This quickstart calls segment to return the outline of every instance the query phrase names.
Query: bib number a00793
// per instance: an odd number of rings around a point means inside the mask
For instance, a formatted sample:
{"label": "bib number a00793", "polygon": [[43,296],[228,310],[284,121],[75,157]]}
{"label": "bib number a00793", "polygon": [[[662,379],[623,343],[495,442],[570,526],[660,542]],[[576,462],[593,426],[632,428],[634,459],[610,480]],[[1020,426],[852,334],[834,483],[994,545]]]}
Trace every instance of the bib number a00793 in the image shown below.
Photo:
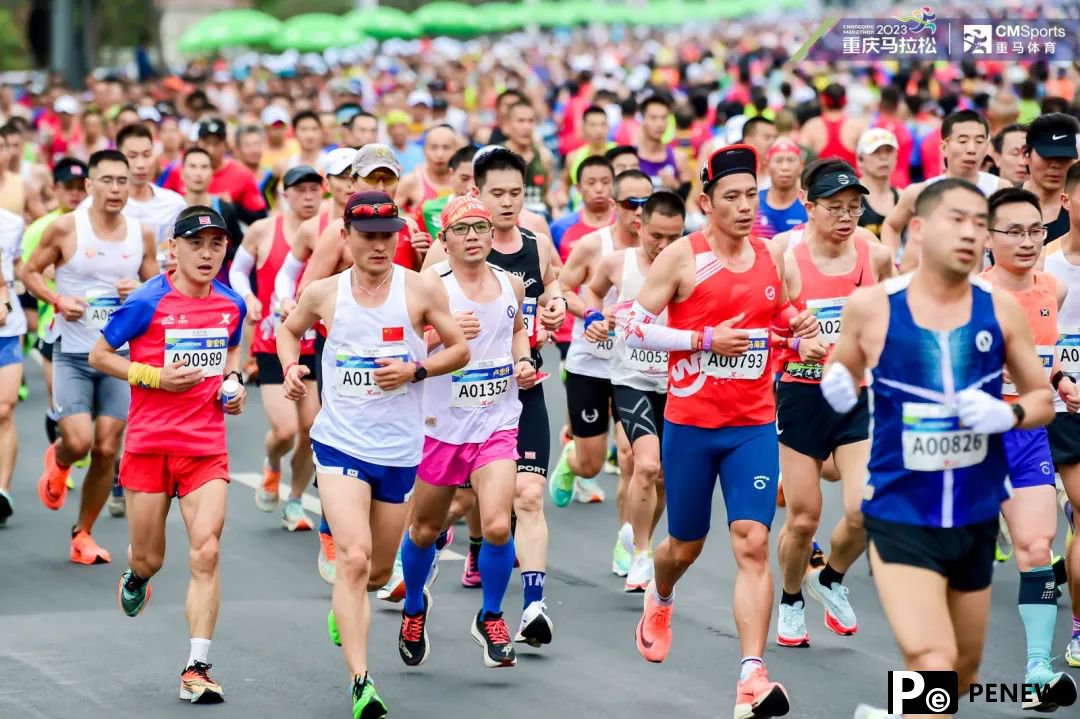
{"label": "bib number a00793", "polygon": [[465,368],[454,372],[451,379],[451,406],[461,408],[488,407],[506,399],[513,373],[513,367],[509,357],[490,360],[482,360],[472,363]]}
{"label": "bib number a00793", "polygon": [[392,390],[384,390],[377,385],[374,376],[375,371],[380,368],[377,359],[398,359],[404,362],[410,361],[407,345],[396,343],[379,347],[354,350],[347,348],[339,348],[335,357],[335,389],[339,395],[367,400],[390,396],[405,394],[407,390],[406,383]]}
{"label": "bib number a00793", "polygon": [[85,321],[88,328],[96,330],[103,330],[113,313],[122,304],[118,295],[90,295],[85,299],[88,303],[84,313]]}
{"label": "bib number a00793", "polygon": [[848,298],[842,297],[841,298],[819,299],[807,300],[806,305],[809,312],[815,316],[819,323],[820,333],[818,338],[824,346],[831,346],[838,342],[842,327],[841,318],[842,311]]}
{"label": "bib number a00793", "polygon": [[706,352],[700,352],[701,370],[705,375],[719,379],[750,380],[759,379],[764,373],[769,359],[769,337],[767,329],[748,329],[749,339],[749,348],[738,356],[727,356]]}
{"label": "bib number a00793", "polygon": [[[1043,368],[1046,378],[1050,379],[1054,358],[1060,348],[1049,345],[1036,345],[1035,349]],[[1010,382],[1005,382],[1002,387],[1002,395],[1016,396],[1018,393],[1016,386]]]}
{"label": "bib number a00793", "polygon": [[916,471],[938,471],[970,467],[980,463],[987,457],[988,436],[962,427],[955,407],[931,403],[913,403],[905,402],[902,406],[902,440],[903,462],[905,469]]}
{"label": "bib number a00793", "polygon": [[169,365],[178,361],[183,362],[186,366],[201,369],[204,377],[219,376],[223,375],[228,349],[228,330],[224,327],[201,329],[180,329],[166,328],[165,333],[164,363]]}

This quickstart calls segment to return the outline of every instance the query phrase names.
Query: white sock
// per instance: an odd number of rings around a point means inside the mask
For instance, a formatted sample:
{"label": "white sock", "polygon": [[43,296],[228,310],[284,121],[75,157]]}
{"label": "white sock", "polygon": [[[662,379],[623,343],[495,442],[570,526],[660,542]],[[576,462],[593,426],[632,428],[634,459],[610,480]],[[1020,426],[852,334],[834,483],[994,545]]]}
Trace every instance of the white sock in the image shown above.
{"label": "white sock", "polygon": [[620,541],[623,543],[624,547],[632,548],[634,546],[633,537],[633,530],[631,525],[628,521],[620,528],[618,536]]}
{"label": "white sock", "polygon": [[759,667],[763,667],[764,663],[760,657],[754,657],[745,657],[741,663],[741,670],[740,681],[744,680],[754,671]]}
{"label": "white sock", "polygon": [[654,584],[652,584],[651,589],[654,599],[659,606],[669,606],[673,605],[673,595],[666,598],[660,596]]}
{"label": "white sock", "polygon": [[192,666],[196,661],[206,664],[208,663],[208,656],[211,645],[211,639],[190,638],[190,652],[187,666]]}

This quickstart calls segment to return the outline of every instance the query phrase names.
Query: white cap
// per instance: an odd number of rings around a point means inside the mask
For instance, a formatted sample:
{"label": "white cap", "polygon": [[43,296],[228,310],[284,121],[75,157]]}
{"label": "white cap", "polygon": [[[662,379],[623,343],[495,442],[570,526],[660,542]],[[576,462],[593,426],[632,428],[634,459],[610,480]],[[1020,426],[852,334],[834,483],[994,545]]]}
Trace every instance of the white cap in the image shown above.
{"label": "white cap", "polygon": [[881,147],[888,146],[898,149],[898,141],[894,133],[884,128],[872,128],[862,133],[857,143],[856,154],[859,156],[871,154]]}
{"label": "white cap", "polygon": [[349,147],[340,147],[333,150],[326,155],[323,162],[323,167],[327,176],[336,176],[351,170],[354,159],[357,151],[353,148]]}
{"label": "white cap", "polygon": [[154,106],[139,106],[137,112],[139,119],[145,121],[152,121],[156,123],[160,123],[162,118],[160,113]]}
{"label": "white cap", "polygon": [[429,92],[422,90],[417,90],[412,92],[408,95],[407,102],[408,106],[412,107],[418,105],[423,105],[429,108],[433,107],[433,100],[431,95]]}
{"label": "white cap", "polygon": [[260,118],[263,125],[267,127],[277,123],[289,124],[291,119],[288,112],[279,105],[268,105],[262,112]]}
{"label": "white cap", "polygon": [[76,98],[70,95],[62,95],[55,100],[53,107],[54,112],[59,113],[73,114],[78,114],[80,109],[80,105]]}

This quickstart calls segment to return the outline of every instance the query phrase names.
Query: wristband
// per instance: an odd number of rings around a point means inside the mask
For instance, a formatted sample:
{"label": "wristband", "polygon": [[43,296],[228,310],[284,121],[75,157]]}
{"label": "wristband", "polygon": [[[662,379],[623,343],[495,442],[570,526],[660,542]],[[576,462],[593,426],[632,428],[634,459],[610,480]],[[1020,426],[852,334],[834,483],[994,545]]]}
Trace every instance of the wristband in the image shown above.
{"label": "wristband", "polygon": [[296,366],[300,363],[297,361],[293,361],[286,366],[283,372],[283,377],[287,376],[288,372],[290,371],[292,367]]}
{"label": "wristband", "polygon": [[1026,412],[1022,405],[1018,403],[1013,403],[1011,406],[1012,411],[1016,419],[1016,422],[1013,428],[1019,427],[1023,423],[1026,416]]}
{"label": "wristband", "polygon": [[130,385],[151,389],[156,389],[160,388],[161,368],[154,367],[143,363],[135,362],[131,362],[128,371],[128,381]]}
{"label": "wristband", "polygon": [[695,351],[703,351],[703,343],[704,331],[700,332],[693,332],[692,346]]}
{"label": "wristband", "polygon": [[713,327],[709,326],[704,329],[702,340],[702,349],[705,351],[711,351],[713,335]]}
{"label": "wristband", "polygon": [[1065,374],[1060,370],[1051,377],[1050,381],[1052,386],[1055,391],[1058,391],[1059,389],[1060,382],[1065,378]]}
{"label": "wristband", "polygon": [[596,309],[589,309],[585,311],[584,319],[584,328],[587,330],[589,326],[595,323],[606,320],[602,312]]}
{"label": "wristband", "polygon": [[235,379],[239,385],[244,386],[244,381],[243,376],[241,372],[237,370],[232,371],[228,372],[224,375],[224,379],[226,380],[231,377],[235,377]]}
{"label": "wristband", "polygon": [[790,346],[793,351],[798,352],[799,347],[801,338],[796,337],[790,341]]}

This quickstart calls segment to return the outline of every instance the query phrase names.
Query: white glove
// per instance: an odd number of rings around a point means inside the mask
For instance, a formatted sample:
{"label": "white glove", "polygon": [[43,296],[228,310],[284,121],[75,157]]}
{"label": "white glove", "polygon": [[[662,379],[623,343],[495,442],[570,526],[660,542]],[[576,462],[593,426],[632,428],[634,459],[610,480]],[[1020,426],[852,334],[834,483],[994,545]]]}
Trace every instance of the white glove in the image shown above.
{"label": "white glove", "polygon": [[829,367],[822,378],[820,385],[823,396],[834,411],[840,414],[845,414],[855,407],[858,400],[858,390],[851,374],[846,367],[839,363],[835,363]]}
{"label": "white glove", "polygon": [[1017,419],[1010,404],[979,389],[966,389],[957,394],[958,416],[963,425],[978,433],[994,434],[1007,432],[1015,427]]}

